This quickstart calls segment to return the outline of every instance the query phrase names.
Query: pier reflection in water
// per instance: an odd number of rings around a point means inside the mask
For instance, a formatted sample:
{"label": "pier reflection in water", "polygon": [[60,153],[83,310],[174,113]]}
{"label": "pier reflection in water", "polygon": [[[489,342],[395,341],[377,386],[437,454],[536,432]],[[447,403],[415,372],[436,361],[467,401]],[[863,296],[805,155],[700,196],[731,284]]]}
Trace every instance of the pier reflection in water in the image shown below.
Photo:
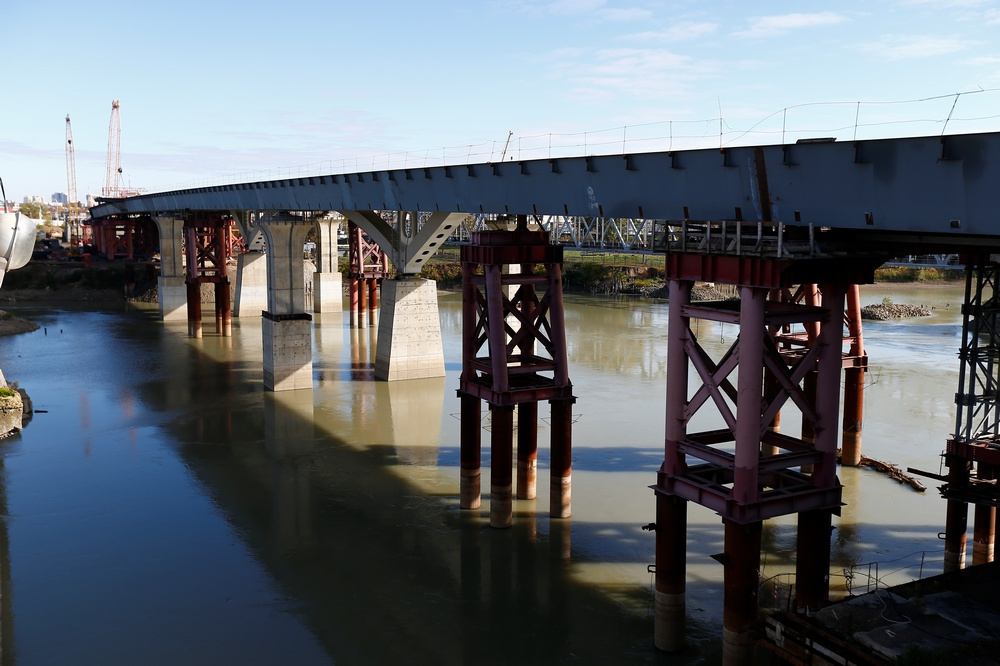
{"label": "pier reflection in water", "polygon": [[[373,381],[376,327],[351,328],[346,314],[314,315],[314,392],[265,393],[261,386],[260,321],[240,318],[230,338],[188,339],[182,324],[161,324],[152,310],[95,311],[17,308],[45,328],[0,341],[0,363],[8,379],[22,382],[41,411],[20,435],[2,442],[6,545],[3,554],[3,661],[23,663],[475,663],[629,662],[712,663],[721,626],[722,569],[710,556],[723,550],[719,517],[693,505],[689,513],[688,613],[692,650],[679,659],[656,653],[652,646],[651,578],[654,538],[640,527],[653,519],[652,482],[662,459],[667,311],[664,302],[568,297],[566,323],[575,395],[573,518],[560,522],[547,518],[548,484],[539,483],[537,500],[515,502],[515,528],[490,530],[487,501],[481,514],[458,509],[460,295],[444,294],[440,300],[447,378],[391,383]],[[861,302],[895,301],[936,306],[934,318],[865,325],[870,362],[863,453],[905,466],[932,467],[953,425],[961,287],[895,293],[867,286]],[[888,584],[939,569],[944,506],[933,487],[923,496],[867,470],[840,471],[847,504],[834,532],[834,588],[845,586],[842,568],[874,562]],[[777,520],[765,525],[764,578],[777,581],[793,570],[794,520]],[[738,334],[735,328],[702,322],[698,335],[705,345]],[[540,475],[548,464],[545,446],[539,448]]]}

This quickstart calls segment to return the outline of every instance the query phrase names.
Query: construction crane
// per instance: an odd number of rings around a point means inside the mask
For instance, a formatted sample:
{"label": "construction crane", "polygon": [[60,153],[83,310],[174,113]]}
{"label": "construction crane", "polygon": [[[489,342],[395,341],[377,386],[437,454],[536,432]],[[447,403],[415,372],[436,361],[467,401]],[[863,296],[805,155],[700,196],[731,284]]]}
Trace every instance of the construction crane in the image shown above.
{"label": "construction crane", "polygon": [[102,193],[105,197],[120,197],[119,176],[122,172],[120,164],[120,143],[121,129],[120,125],[119,100],[112,101],[112,108],[108,139],[107,168],[105,186]]}
{"label": "construction crane", "polygon": [[73,142],[70,117],[67,113],[66,120],[66,160],[68,193],[67,198],[66,239],[72,248],[73,242],[73,233],[74,225],[78,222],[76,209],[77,205],[77,189],[75,155],[75,148]]}

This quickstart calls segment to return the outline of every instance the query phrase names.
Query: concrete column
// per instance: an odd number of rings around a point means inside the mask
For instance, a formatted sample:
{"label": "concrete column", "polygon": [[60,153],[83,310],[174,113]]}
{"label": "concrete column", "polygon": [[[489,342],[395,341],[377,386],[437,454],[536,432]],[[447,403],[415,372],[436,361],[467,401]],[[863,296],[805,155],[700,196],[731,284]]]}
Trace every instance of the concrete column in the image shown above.
{"label": "concrete column", "polygon": [[184,321],[187,317],[186,307],[187,293],[183,264],[183,236],[184,220],[179,218],[165,217],[153,217],[159,231],[160,253],[160,275],[158,279],[158,297],[160,318],[165,321]]}
{"label": "concrete column", "polygon": [[272,219],[262,225],[267,245],[267,267],[268,281],[267,310],[263,314],[262,324],[264,385],[266,389],[274,391],[312,388],[312,362],[311,317],[305,311],[303,245],[312,221],[288,216],[281,219]]}
{"label": "concrete column", "polygon": [[435,281],[404,275],[401,279],[383,280],[375,366],[375,376],[377,380],[390,381],[445,376],[443,350]]}
{"label": "concrete column", "polygon": [[232,314],[237,317],[246,316],[260,316],[262,311],[267,310],[267,259],[265,253],[253,252],[248,252],[237,255],[237,269],[235,303]]}
{"label": "concrete column", "polygon": [[338,260],[338,236],[341,220],[329,218],[319,218],[314,221],[317,232],[316,257],[316,270],[313,283],[313,311],[318,312],[341,312],[343,304],[343,293],[342,276],[339,271]]}

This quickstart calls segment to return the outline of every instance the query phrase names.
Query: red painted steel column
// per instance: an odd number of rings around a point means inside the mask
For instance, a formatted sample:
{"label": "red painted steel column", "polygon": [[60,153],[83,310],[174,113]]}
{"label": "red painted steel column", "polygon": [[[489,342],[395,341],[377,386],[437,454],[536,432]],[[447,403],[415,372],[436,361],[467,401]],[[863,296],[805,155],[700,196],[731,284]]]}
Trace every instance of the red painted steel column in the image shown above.
{"label": "red painted steel column", "polygon": [[230,288],[228,280],[215,283],[216,327],[217,332],[224,337],[230,337],[232,329],[232,317]]}
{"label": "red painted steel column", "polygon": [[358,298],[357,313],[357,317],[359,324],[365,318],[367,309],[367,291],[365,278],[359,277],[357,280]]}
{"label": "red painted steel column", "polygon": [[480,509],[481,503],[481,402],[478,397],[465,393],[459,392],[461,406],[460,425],[460,465],[461,469],[460,486],[460,509]]}
{"label": "red painted steel column", "polygon": [[512,526],[513,504],[512,470],[513,466],[513,421],[514,405],[509,406],[493,406],[491,412],[492,417],[491,434],[491,461],[490,465],[491,479],[490,523],[493,528],[508,528]]}
{"label": "red painted steel column", "polygon": [[667,369],[665,444],[663,471],[668,474],[677,475],[685,470],[684,456],[678,448],[687,435],[687,419],[685,415],[688,397],[688,385],[689,365],[686,348],[690,340],[690,318],[684,315],[683,309],[690,304],[691,291],[694,283],[690,281],[670,280],[669,287],[668,318]]}
{"label": "red painted steel column", "polygon": [[654,644],[657,649],[669,652],[681,651],[685,646],[686,584],[686,540],[687,500],[658,493],[656,497],[656,527]]}
{"label": "red painted steel column", "polygon": [[354,277],[349,277],[349,284],[350,306],[350,317],[352,323],[356,323],[359,304],[359,294],[358,279]]}
{"label": "red painted steel column", "polygon": [[572,448],[572,410],[573,400],[551,400],[550,404],[551,408],[551,435],[550,516],[554,518],[568,518],[571,514],[571,470]]}
{"label": "red painted steel column", "polygon": [[765,321],[766,290],[754,287],[740,287],[740,328],[738,344],[738,393],[736,401],[735,458],[732,498],[739,503],[758,502],[758,472],[762,419],[761,398],[763,389]]}
{"label": "red painted steel column", "polygon": [[762,522],[756,522],[744,525],[723,518],[725,531],[724,554],[723,666],[742,666],[751,663],[753,644],[751,630],[755,622],[758,608],[758,584]]}
{"label": "red painted steel column", "polygon": [[190,281],[186,283],[187,289],[188,337],[198,338],[202,338],[202,314],[201,293],[200,284],[196,281]]}
{"label": "red painted steel column", "polygon": [[[847,367],[844,373],[844,411],[842,435],[842,466],[858,466],[861,458],[862,428],[864,404],[864,389],[866,368],[862,366]],[[847,320],[852,341],[849,356],[857,358],[865,355],[862,332],[860,293],[859,286],[853,283],[847,291]]]}
{"label": "red painted steel column", "polygon": [[800,609],[816,610],[827,605],[829,597],[830,541],[832,526],[832,515],[830,510],[802,511],[797,515],[797,552],[795,569],[796,591],[796,607]]}
{"label": "red painted steel column", "polygon": [[538,403],[534,401],[518,403],[517,409],[518,413],[517,478],[517,498],[531,500],[536,498],[537,456],[537,425]]}
{"label": "red painted steel column", "polygon": [[[968,503],[950,498],[947,503],[945,532],[944,563],[943,569],[945,573],[965,568],[968,522]],[[951,488],[961,488],[968,485],[969,475],[968,462],[951,456],[948,461],[949,472],[947,485]]]}
{"label": "red painted steel column", "polygon": [[[988,505],[976,504],[974,511],[974,524],[973,565],[983,564],[994,561],[994,549],[996,514],[996,508]],[[978,463],[977,478],[981,480],[995,479],[995,471],[991,466]]]}
{"label": "red painted steel column", "polygon": [[368,278],[367,282],[368,284],[368,302],[369,322],[374,323],[375,318],[374,316],[377,309],[377,278]]}
{"label": "red painted steel column", "polygon": [[814,425],[815,447],[823,456],[816,465],[812,475],[813,485],[827,489],[837,485],[836,460],[839,436],[840,382],[842,372],[843,316],[846,284],[823,284],[823,305],[829,314],[829,320],[822,323],[816,343],[820,345],[816,374],[815,401],[817,421]]}
{"label": "red painted steel column", "polygon": [[[656,552],[654,626],[654,643],[657,649],[672,652],[682,650],[685,644],[686,586],[686,535],[687,501],[677,497],[656,493]],[[684,315],[683,308],[689,305],[693,281],[670,280],[669,285],[665,443],[664,459],[657,484],[663,486],[662,478],[665,474],[678,475],[685,471],[684,456],[679,447],[687,435],[685,411],[687,400],[689,364],[685,348],[690,340],[689,318]]]}

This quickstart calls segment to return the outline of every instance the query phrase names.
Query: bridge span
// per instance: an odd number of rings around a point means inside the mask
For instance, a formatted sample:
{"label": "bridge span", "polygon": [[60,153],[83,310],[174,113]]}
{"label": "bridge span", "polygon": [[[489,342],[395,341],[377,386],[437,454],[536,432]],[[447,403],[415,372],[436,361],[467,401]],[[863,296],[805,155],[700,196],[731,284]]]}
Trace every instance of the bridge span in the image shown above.
{"label": "bridge span", "polygon": [[[752,648],[762,523],[788,513],[798,515],[795,604],[806,611],[829,603],[830,532],[843,500],[836,464],[858,464],[866,364],[857,285],[873,282],[874,269],[890,257],[909,254],[958,254],[967,279],[955,432],[946,445],[943,494],[948,501],[945,547],[946,569],[965,567],[968,505],[975,505],[973,564],[992,560],[1000,467],[998,269],[990,254],[1000,252],[996,199],[1000,176],[1000,133],[842,142],[819,139],[792,144],[503,162],[348,173],[213,186],[103,201],[90,211],[96,224],[122,224],[141,219],[157,224],[161,251],[160,308],[165,320],[187,313],[191,335],[200,335],[200,281],[224,283],[225,229],[235,223],[249,245],[263,237],[267,279],[262,302],[265,385],[271,391],[312,387],[311,329],[303,291],[303,240],[313,227],[319,238],[314,310],[340,310],[343,294],[337,267],[337,229],[344,218],[383,250],[398,274],[383,280],[375,377],[388,381],[444,375],[435,285],[417,275],[431,256],[474,216],[491,221],[491,230],[477,230],[463,249],[463,318],[461,507],[480,508],[481,400],[488,402],[491,415],[491,526],[510,526],[515,483],[517,498],[534,498],[539,401],[549,401],[552,411],[551,515],[570,516],[571,406],[574,400],[567,362],[561,286],[562,249],[542,223],[555,216],[650,221],[652,242],[665,253],[669,288],[668,365],[664,459],[653,487],[656,505],[655,644],[668,652],[684,647],[687,505],[692,501],[718,512],[725,527],[723,564],[726,590],[723,639],[727,664],[745,663]],[[727,352],[716,359],[700,346],[691,319],[735,323],[741,332]],[[692,286],[700,280],[736,285],[738,302],[692,302]],[[716,409],[724,428],[692,433],[691,419],[700,409]],[[782,409],[801,412],[801,433],[780,432]],[[226,335],[229,289],[216,303],[218,331]],[[251,259],[241,254],[241,274],[250,272]]]}

